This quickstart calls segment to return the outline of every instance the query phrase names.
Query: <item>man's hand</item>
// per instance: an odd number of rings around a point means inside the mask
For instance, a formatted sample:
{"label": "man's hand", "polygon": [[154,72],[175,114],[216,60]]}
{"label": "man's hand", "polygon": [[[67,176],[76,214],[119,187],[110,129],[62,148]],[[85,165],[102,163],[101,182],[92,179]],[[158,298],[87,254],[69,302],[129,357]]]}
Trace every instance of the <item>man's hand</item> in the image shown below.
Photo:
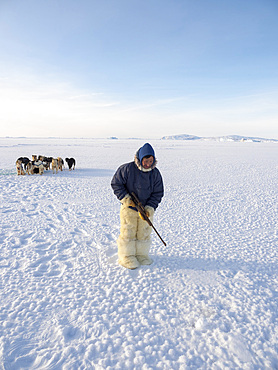
{"label": "man's hand", "polygon": [[135,203],[132,200],[130,195],[128,193],[122,200],[121,198],[121,202],[124,206],[131,207],[129,206],[134,207],[135,207]]}
{"label": "man's hand", "polygon": [[[142,213],[139,212],[139,216],[142,220],[146,220],[145,219]],[[145,210],[145,215],[149,218],[150,215],[149,212]]]}

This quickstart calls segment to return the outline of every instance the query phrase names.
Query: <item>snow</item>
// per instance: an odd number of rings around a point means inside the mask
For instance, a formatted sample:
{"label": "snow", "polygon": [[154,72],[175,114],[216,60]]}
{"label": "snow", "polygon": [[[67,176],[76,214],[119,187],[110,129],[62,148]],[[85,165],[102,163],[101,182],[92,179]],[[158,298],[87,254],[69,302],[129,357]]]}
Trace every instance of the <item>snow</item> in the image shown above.
{"label": "snow", "polygon": [[[0,239],[1,245],[0,270],[1,275],[0,328],[0,368],[7,369],[266,369],[278,369],[278,298],[277,179],[278,175],[277,144],[271,143],[184,141],[152,140],[158,159],[158,166],[165,182],[165,196],[156,213],[154,224],[168,246],[164,246],[154,232],[151,253],[154,263],[132,271],[118,265],[116,241],[119,233],[119,204],[110,187],[111,178],[119,165],[132,160],[137,149],[143,144],[144,140],[0,138],[0,197],[1,219]],[[15,161],[19,157],[33,154],[50,156],[75,157],[76,171],[65,170],[55,175],[49,170],[42,175],[16,176]]]}

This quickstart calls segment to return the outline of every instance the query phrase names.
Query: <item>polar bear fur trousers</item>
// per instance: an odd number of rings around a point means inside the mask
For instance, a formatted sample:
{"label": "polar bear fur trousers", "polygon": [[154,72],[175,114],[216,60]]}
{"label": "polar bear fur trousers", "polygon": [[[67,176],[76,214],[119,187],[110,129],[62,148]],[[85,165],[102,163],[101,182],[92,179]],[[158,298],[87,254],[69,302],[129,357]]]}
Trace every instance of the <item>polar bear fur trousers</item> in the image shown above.
{"label": "polar bear fur trousers", "polygon": [[[124,202],[121,206],[120,217],[121,224],[120,235],[117,241],[118,249],[118,254],[119,264],[130,269],[135,269],[141,265],[149,265],[153,262],[149,256],[149,252],[151,244],[151,235],[152,229],[145,220],[141,219],[138,212],[128,207]],[[149,215],[149,219],[153,222],[154,208],[146,206],[145,208]]]}

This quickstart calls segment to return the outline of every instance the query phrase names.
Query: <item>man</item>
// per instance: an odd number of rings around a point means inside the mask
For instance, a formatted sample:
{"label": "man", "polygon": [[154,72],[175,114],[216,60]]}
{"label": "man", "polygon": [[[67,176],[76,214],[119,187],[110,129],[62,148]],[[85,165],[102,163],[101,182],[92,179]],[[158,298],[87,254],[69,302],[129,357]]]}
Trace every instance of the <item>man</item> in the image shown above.
{"label": "man", "polygon": [[144,207],[147,214],[152,222],[154,213],[164,194],[163,180],[159,171],[156,167],[156,160],[154,150],[150,144],[146,143],[137,151],[134,161],[124,164],[118,168],[112,179],[111,185],[116,196],[121,202],[120,218],[121,222],[120,237],[117,239],[119,263],[123,266],[130,269],[135,269],[141,265],[149,265],[153,262],[149,256],[149,252],[151,244],[151,239],[150,237],[152,229],[137,210],[131,198],[130,194],[134,192]]}

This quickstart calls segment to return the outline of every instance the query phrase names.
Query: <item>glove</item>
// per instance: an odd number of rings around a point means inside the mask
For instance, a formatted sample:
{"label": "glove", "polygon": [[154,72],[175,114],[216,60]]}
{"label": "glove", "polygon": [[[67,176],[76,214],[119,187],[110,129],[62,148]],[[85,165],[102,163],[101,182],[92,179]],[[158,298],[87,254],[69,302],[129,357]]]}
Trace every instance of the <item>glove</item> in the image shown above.
{"label": "glove", "polygon": [[[147,206],[144,207],[145,215],[149,218],[152,214],[153,216],[154,211],[155,210],[151,207],[147,205]],[[139,212],[139,215],[142,220],[145,220],[143,215]]]}
{"label": "glove", "polygon": [[146,205],[145,208],[145,210],[148,215],[148,217],[153,217],[155,212],[154,208],[148,205]]}
{"label": "glove", "polygon": [[128,193],[121,201],[121,203],[125,206],[130,207],[128,206],[135,207],[135,205],[131,198],[131,197]]}

